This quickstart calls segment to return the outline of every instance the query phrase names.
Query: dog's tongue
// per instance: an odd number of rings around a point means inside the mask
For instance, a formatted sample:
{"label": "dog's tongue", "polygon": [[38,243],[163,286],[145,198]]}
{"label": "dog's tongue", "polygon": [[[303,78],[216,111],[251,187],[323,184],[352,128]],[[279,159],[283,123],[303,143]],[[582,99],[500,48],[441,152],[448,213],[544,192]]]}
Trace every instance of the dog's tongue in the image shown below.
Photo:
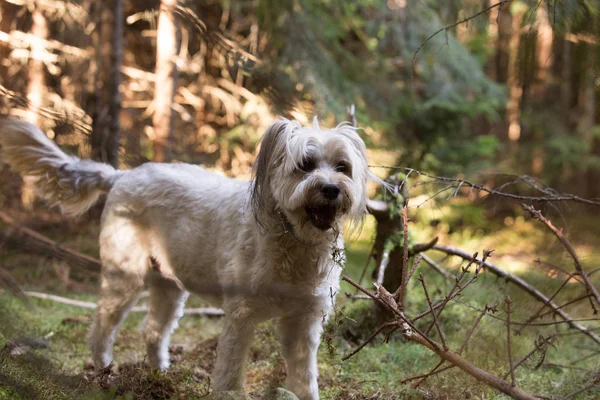
{"label": "dog's tongue", "polygon": [[324,230],[328,230],[332,225],[335,219],[336,213],[336,208],[332,206],[324,205],[323,206],[311,207],[306,209],[307,214],[312,224],[319,229]]}

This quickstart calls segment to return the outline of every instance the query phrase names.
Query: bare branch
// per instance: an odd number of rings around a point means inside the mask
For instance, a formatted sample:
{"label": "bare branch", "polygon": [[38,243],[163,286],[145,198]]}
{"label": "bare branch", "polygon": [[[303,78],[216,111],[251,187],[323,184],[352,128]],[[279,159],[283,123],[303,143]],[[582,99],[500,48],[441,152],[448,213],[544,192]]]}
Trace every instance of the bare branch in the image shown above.
{"label": "bare branch", "polygon": [[420,253],[419,255],[421,255],[423,260],[436,271],[448,279],[456,279],[456,276],[451,273],[439,265],[432,259],[424,253]]}
{"label": "bare branch", "polygon": [[444,350],[449,350],[445,340],[445,336],[439,325],[438,320],[436,313],[433,309],[429,294],[424,280],[422,274],[419,275],[419,280],[422,284],[422,285],[428,305],[431,311],[433,317],[433,321],[443,346]]}
{"label": "bare branch", "polygon": [[515,370],[526,361],[534,354],[548,344],[554,339],[553,335],[541,339],[531,351],[524,356],[512,366],[512,369],[506,373],[503,377],[505,380],[509,375],[514,374],[514,370]]}
{"label": "bare branch", "polygon": [[394,325],[396,325],[396,321],[391,321],[383,324],[367,339],[359,346],[354,350],[353,351],[342,358],[342,361],[345,361],[350,358],[361,350],[377,336],[381,331],[387,327]]}
{"label": "bare branch", "polygon": [[0,220],[12,227],[12,232],[0,231],[0,237],[6,238],[7,242],[15,246],[19,246],[29,251],[45,256],[51,256],[65,261],[69,264],[80,268],[86,271],[98,275],[101,269],[101,264],[100,260],[78,252],[60,244],[29,228],[20,225],[11,217],[0,210]]}
{"label": "bare branch", "polygon": [[392,312],[396,318],[398,327],[402,329],[404,337],[409,340],[419,343],[434,352],[443,359],[457,366],[465,372],[479,380],[517,399],[526,400],[536,400],[537,398],[500,378],[478,367],[458,354],[452,351],[444,349],[442,345],[434,341],[423,333],[415,326],[413,322],[406,318],[394,300],[394,297],[382,286],[378,286],[378,290],[377,294],[373,294],[356,283],[350,278],[345,275],[342,279],[355,287]]}
{"label": "bare branch", "polygon": [[[577,271],[582,278],[585,284],[587,292],[592,294],[597,303],[600,305],[600,294],[596,288],[591,282],[588,276],[583,268],[575,250],[563,233],[554,226],[551,221],[544,217],[540,210],[535,210],[531,205],[522,204],[523,208],[531,213],[532,217],[538,220],[548,227],[559,240],[567,250],[573,259]],[[592,300],[591,304],[595,314],[598,312]]]}
{"label": "bare branch", "polygon": [[377,275],[377,284],[382,285],[384,280],[385,274],[389,261],[390,255],[390,251],[384,249],[381,260],[378,270]]}
{"label": "bare branch", "polygon": [[440,369],[438,369],[445,361],[446,360],[442,360],[429,372],[425,374],[406,378],[400,381],[401,384],[407,383],[411,381],[419,379],[421,381],[417,383],[413,386],[415,387],[419,386],[425,380],[431,376],[436,375],[445,371],[453,368],[457,366],[455,365],[450,365]]}
{"label": "bare branch", "polygon": [[402,310],[404,307],[404,301],[406,289],[407,280],[408,272],[407,270],[408,266],[408,211],[405,205],[402,212],[403,226],[403,249],[402,268],[401,273],[402,273],[400,286],[394,294],[394,298],[396,298],[399,305]]}
{"label": "bare branch", "polygon": [[441,32],[446,32],[450,29],[456,26],[467,22],[481,15],[486,13],[490,10],[497,7],[501,6],[510,0],[503,0],[486,8],[475,14],[471,15],[471,16],[459,21],[452,24],[447,25],[441,28],[432,34],[423,42],[420,45],[415,52],[413,56],[412,61],[413,68],[416,61],[416,58],[421,49],[431,40]]}
{"label": "bare branch", "polygon": [[[571,279],[573,275],[572,274],[568,276],[568,277],[560,286],[555,292],[553,295],[548,298],[548,301],[543,303],[541,307],[537,310],[535,314],[529,318],[528,318],[526,322],[532,322],[537,318],[542,316],[540,314],[548,304],[548,302],[551,302],[566,285]],[[520,334],[522,331],[527,326],[523,326],[516,331],[516,334]],[[562,306],[557,308],[558,309],[562,308]]]}
{"label": "bare branch", "polygon": [[375,165],[369,165],[370,168],[380,168],[409,171],[409,173],[414,173],[418,175],[427,177],[432,179],[428,183],[447,183],[451,184],[458,189],[462,186],[469,187],[491,195],[509,198],[522,201],[539,202],[567,202],[571,201],[594,206],[600,206],[600,200],[593,200],[584,198],[571,194],[563,193],[556,193],[552,190],[539,187],[539,185],[532,185],[528,176],[520,177],[520,180],[528,184],[537,190],[544,194],[544,196],[526,196],[509,193],[489,188],[483,184],[475,183],[463,179],[437,176],[416,170],[408,167]]}
{"label": "bare branch", "polygon": [[[596,342],[600,344],[600,337],[588,328],[581,325],[575,321],[571,316],[561,309],[552,301],[548,301],[548,297],[519,277],[509,273],[492,263],[487,261],[481,263],[488,271],[511,282],[527,292],[533,297],[547,304],[551,308],[565,321],[573,328],[587,335]],[[439,245],[439,244],[433,247],[436,250],[441,251],[447,254],[458,256],[464,259],[471,259],[471,255],[459,249],[449,246]]]}
{"label": "bare branch", "polygon": [[0,266],[0,284],[5,287],[15,296],[21,299],[26,300],[25,294],[21,287],[14,277],[2,266]]}
{"label": "bare branch", "polygon": [[418,266],[423,258],[421,254],[419,254],[415,259],[412,267],[409,273],[407,279],[407,283],[411,279]]}
{"label": "bare branch", "polygon": [[511,384],[513,387],[516,385],[515,380],[514,368],[512,359],[511,342],[511,323],[510,319],[511,313],[511,309],[510,307],[512,302],[508,296],[505,298],[507,318],[506,322],[507,332],[507,350],[509,365],[509,371],[511,378]]}
{"label": "bare branch", "polygon": [[494,312],[496,310],[495,307],[490,307],[486,304],[484,308],[476,319],[473,325],[466,335],[465,339],[458,352],[458,354],[462,354],[462,353],[466,347],[472,335],[480,322],[489,310],[490,311]]}
{"label": "bare branch", "polygon": [[568,400],[576,396],[577,395],[597,386],[600,384],[600,375],[597,375],[588,385],[562,398],[561,400]]}

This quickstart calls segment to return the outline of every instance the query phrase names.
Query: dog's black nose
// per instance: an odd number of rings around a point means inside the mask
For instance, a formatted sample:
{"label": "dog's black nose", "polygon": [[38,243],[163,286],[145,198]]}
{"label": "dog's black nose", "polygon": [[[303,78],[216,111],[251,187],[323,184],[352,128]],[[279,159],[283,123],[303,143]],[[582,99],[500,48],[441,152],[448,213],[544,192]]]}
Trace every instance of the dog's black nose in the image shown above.
{"label": "dog's black nose", "polygon": [[326,184],[321,187],[321,192],[326,199],[331,200],[335,200],[338,196],[340,192],[340,190],[338,186],[334,184]]}

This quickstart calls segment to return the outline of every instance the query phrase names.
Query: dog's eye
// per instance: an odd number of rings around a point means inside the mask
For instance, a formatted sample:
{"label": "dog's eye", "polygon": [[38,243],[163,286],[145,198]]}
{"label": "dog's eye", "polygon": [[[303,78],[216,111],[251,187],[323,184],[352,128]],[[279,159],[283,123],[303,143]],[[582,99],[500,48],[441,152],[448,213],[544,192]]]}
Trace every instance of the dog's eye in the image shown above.
{"label": "dog's eye", "polygon": [[317,166],[315,160],[311,158],[306,158],[304,159],[303,159],[302,163],[299,168],[304,172],[308,173],[313,171],[316,167]]}
{"label": "dog's eye", "polygon": [[348,173],[350,169],[347,163],[343,162],[339,162],[335,168],[336,173],[337,172],[344,173],[344,174]]}

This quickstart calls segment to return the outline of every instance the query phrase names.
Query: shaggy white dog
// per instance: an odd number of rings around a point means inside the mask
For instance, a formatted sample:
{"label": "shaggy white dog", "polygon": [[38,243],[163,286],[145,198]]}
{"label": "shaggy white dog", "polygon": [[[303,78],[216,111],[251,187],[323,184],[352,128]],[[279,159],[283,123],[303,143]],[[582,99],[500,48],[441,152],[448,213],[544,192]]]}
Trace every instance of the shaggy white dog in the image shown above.
{"label": "shaggy white dog", "polygon": [[275,121],[265,133],[254,169],[254,181],[248,182],[221,177],[196,166],[184,164],[145,164],[130,171],[118,171],[105,164],[82,160],[65,154],[34,125],[12,118],[0,119],[0,139],[4,159],[22,174],[36,177],[40,194],[70,214],[80,214],[89,208],[102,192],[109,192],[102,217],[100,240],[102,268],[101,297],[89,337],[89,343],[96,368],[105,367],[112,362],[112,346],[117,329],[145,286],[150,292],[150,309],[145,324],[144,337],[147,344],[147,361],[155,368],[166,369],[169,365],[168,343],[190,291],[226,310],[224,328],[218,342],[218,356],[214,373],[214,390],[239,390],[243,388],[245,362],[255,324],[267,319],[278,317],[284,357],[287,365],[287,387],[302,399],[318,399],[317,351],[323,326],[333,306],[338,289],[344,245],[341,230],[344,217],[358,222],[366,213],[367,179],[378,180],[368,171],[364,143],[353,127],[342,124],[331,130],[321,130],[315,120],[314,127],[303,127],[295,121]]}

